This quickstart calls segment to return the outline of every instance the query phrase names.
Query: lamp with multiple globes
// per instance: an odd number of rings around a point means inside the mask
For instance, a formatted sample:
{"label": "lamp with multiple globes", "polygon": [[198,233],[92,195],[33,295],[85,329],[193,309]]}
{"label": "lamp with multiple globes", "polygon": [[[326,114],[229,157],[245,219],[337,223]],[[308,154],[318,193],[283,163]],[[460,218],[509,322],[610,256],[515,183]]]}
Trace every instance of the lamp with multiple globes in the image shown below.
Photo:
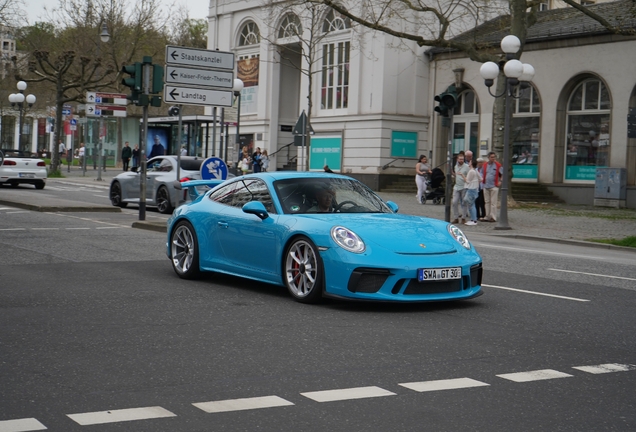
{"label": "lamp with multiple globes", "polygon": [[[510,146],[510,130],[512,103],[517,86],[522,82],[531,82],[535,72],[533,67],[529,64],[525,64],[514,58],[521,46],[520,40],[515,35],[508,35],[502,39],[500,46],[507,59],[499,64],[492,62],[487,62],[482,65],[480,69],[480,74],[484,80],[490,94],[496,98],[505,97],[504,132],[504,150],[502,167],[503,171],[501,190],[501,195],[500,216],[498,220],[498,224],[494,229],[505,230],[512,229],[509,225],[507,211],[507,205],[509,182]],[[494,79],[497,78],[502,70],[506,79],[504,92],[498,95],[492,93],[491,88],[494,83]]]}
{"label": "lamp with multiple globes", "polygon": [[25,109],[26,111],[25,102],[29,109],[36,101],[36,97],[32,94],[24,95],[27,85],[26,81],[19,81],[17,84],[18,93],[10,94],[8,98],[12,107],[18,110],[19,114],[19,127],[18,144],[19,150],[25,151],[29,151],[27,144],[23,143],[23,128]]}

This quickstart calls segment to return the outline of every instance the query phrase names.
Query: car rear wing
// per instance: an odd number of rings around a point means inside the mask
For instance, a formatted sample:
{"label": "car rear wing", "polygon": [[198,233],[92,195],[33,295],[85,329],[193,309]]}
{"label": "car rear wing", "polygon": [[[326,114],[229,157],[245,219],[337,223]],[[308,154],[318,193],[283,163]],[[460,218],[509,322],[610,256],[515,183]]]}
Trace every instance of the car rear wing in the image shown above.
{"label": "car rear wing", "polygon": [[194,180],[183,182],[177,181],[173,182],[174,188],[178,190],[187,189],[190,199],[194,201],[198,197],[202,194],[197,188],[202,187],[212,188],[224,182],[226,180],[218,179],[213,179],[209,180]]}

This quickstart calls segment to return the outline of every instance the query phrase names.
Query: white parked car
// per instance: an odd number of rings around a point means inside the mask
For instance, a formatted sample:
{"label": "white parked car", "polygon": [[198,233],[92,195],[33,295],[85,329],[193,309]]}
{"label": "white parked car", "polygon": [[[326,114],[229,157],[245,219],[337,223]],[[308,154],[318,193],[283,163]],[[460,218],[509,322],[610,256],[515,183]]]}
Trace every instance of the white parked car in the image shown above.
{"label": "white parked car", "polygon": [[45,162],[41,159],[36,157],[32,157],[31,153],[13,149],[0,149],[0,186],[7,184],[17,188],[20,184],[29,184],[34,185],[36,189],[44,189],[48,174]]}

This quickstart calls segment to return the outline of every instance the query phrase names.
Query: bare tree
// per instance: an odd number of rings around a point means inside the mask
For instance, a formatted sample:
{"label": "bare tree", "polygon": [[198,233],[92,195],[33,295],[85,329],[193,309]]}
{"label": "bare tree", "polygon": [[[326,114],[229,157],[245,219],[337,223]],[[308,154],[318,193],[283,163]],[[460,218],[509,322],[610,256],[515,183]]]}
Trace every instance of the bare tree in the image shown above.
{"label": "bare tree", "polygon": [[[167,20],[162,17],[159,0],[141,0],[132,5],[124,0],[96,0],[92,1],[60,0],[58,8],[52,10],[47,31],[41,31],[43,26],[34,26],[24,30],[22,40],[29,53],[24,60],[16,58],[14,62],[16,79],[37,83],[47,83],[55,92],[56,117],[54,139],[56,145],[60,138],[62,123],[62,112],[64,104],[75,101],[84,102],[86,91],[103,89],[120,90],[119,78],[121,66],[139,60],[143,56],[160,54],[162,59],[167,38],[165,34]],[[58,152],[53,149],[51,171],[58,171],[60,162]],[[104,24],[110,35],[109,43],[102,43],[99,36]]]}
{"label": "bare tree", "polygon": [[16,28],[22,25],[26,22],[26,13],[24,9],[26,6],[23,0],[0,0],[0,25],[12,28]]}

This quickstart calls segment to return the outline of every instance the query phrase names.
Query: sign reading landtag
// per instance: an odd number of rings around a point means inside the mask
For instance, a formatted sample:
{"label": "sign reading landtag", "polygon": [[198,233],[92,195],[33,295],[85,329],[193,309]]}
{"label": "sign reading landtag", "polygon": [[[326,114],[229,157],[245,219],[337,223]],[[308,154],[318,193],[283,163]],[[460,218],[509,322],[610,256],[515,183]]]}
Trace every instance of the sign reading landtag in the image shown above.
{"label": "sign reading landtag", "polygon": [[204,86],[207,87],[216,87],[226,89],[232,89],[234,78],[233,72],[200,69],[185,67],[171,66],[167,66],[165,76],[166,83],[181,84],[190,85],[198,87]]}
{"label": "sign reading landtag", "polygon": [[227,52],[172,46],[167,45],[165,58],[168,65],[181,65],[228,70],[234,70],[235,64],[233,52]]}
{"label": "sign reading landtag", "polygon": [[228,169],[226,163],[222,159],[215,157],[210,157],[203,162],[200,169],[202,180],[226,180],[228,176]]}
{"label": "sign reading landtag", "polygon": [[232,106],[233,92],[230,90],[226,91],[220,90],[170,86],[171,85],[164,85],[164,102],[169,103],[176,103],[188,105],[220,106],[227,107]]}

